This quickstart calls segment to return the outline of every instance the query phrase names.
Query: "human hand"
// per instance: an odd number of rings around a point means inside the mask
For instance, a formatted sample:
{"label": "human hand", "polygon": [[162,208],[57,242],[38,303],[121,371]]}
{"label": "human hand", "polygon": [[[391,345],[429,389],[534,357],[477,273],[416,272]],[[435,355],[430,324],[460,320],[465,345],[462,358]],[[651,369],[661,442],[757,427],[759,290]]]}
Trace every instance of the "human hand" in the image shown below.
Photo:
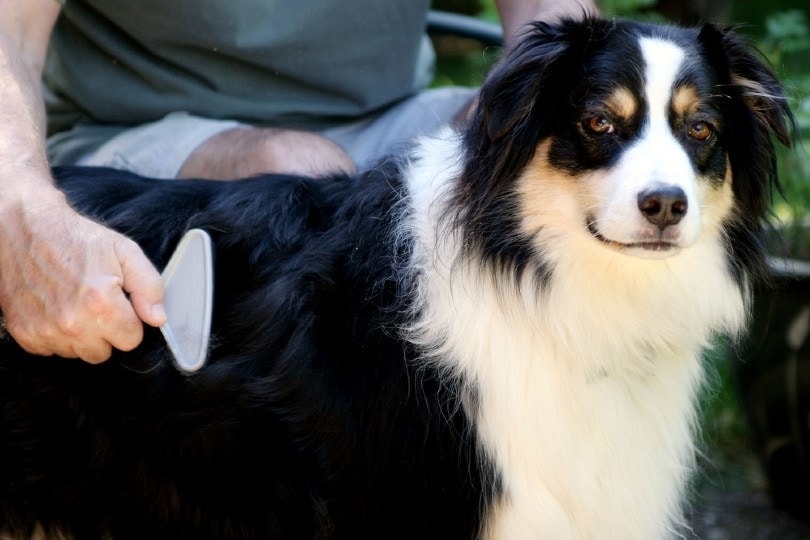
{"label": "human hand", "polygon": [[135,243],[123,236],[79,215],[68,206],[61,193],[0,208],[0,302],[7,330],[26,351],[36,354],[80,358],[93,364],[109,359],[113,349],[130,350],[139,344],[144,336],[141,320],[153,326],[162,326],[166,318],[163,306],[163,287],[158,272]]}

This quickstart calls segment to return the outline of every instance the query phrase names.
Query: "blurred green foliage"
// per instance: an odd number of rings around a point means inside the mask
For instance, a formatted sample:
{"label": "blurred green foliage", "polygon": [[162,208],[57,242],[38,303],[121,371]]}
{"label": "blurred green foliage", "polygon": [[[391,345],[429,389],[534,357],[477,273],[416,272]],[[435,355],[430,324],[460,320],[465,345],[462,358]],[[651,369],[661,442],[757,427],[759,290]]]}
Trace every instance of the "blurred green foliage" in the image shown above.
{"label": "blurred green foliage", "polygon": [[650,8],[655,5],[656,0],[599,0],[598,4],[603,13],[608,16],[627,16],[631,17],[638,14],[639,10]]}
{"label": "blurred green foliage", "polygon": [[780,176],[784,191],[784,199],[777,199],[774,205],[775,214],[783,221],[794,221],[804,219],[810,210],[810,141],[810,26],[808,26],[808,11],[804,9],[789,9],[776,11],[767,15],[763,23],[761,35],[754,38],[762,51],[775,68],[786,89],[791,107],[796,116],[799,130],[795,147],[790,150],[780,148],[779,163]]}

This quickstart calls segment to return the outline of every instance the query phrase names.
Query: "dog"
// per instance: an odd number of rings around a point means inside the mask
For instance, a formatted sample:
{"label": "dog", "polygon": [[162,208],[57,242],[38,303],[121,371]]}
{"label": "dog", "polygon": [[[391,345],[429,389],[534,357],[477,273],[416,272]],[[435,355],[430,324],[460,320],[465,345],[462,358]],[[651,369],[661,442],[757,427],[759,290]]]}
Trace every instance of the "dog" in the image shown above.
{"label": "dog", "polygon": [[159,268],[187,229],[203,228],[214,238],[216,271],[212,342],[206,367],[191,376],[178,372],[157,329],[147,329],[142,346],[99,365],[26,355],[8,336],[0,344],[0,524],[9,535],[61,534],[78,538],[661,538],[689,531],[683,516],[690,475],[695,468],[696,400],[705,377],[700,356],[717,335],[742,335],[755,283],[766,275],[761,230],[776,185],[775,143],[790,144],[794,122],[779,82],[757,53],[732,31],[709,25],[696,29],[592,18],[555,24],[535,23],[520,44],[496,65],[480,89],[478,106],[467,126],[421,139],[407,152],[356,175],[317,179],[274,174],[230,182],[153,180],[110,169],[61,168],[53,174],[77,210],[135,239]]}

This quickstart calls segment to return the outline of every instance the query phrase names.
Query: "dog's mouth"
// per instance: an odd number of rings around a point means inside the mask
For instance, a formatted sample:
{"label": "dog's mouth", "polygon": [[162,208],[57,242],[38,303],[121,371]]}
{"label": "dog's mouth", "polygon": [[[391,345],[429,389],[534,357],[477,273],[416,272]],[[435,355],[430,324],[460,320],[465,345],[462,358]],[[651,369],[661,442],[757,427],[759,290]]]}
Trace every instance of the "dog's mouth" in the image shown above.
{"label": "dog's mouth", "polygon": [[615,249],[624,250],[642,250],[648,252],[661,254],[680,248],[677,243],[660,239],[656,240],[625,243],[609,239],[604,236],[599,232],[593,219],[587,219],[587,225],[588,229],[592,236],[599,241],[604,244]]}

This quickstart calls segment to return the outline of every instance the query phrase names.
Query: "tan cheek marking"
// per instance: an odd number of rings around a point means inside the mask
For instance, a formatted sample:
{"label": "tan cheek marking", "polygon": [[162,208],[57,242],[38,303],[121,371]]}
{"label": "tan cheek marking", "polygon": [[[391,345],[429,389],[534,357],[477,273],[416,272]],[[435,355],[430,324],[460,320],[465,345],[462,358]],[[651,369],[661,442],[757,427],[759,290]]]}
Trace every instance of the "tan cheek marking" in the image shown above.
{"label": "tan cheek marking", "polygon": [[726,177],[721,187],[712,187],[710,182],[702,180],[699,194],[700,201],[705,227],[719,229],[722,223],[728,216],[732,214],[734,205],[733,180],[731,172],[730,164],[726,159]]}
{"label": "tan cheek marking", "polygon": [[674,94],[673,94],[671,106],[675,114],[680,117],[685,117],[690,115],[697,111],[700,104],[700,100],[697,92],[695,88],[690,86],[681,86],[675,90]]}
{"label": "tan cheek marking", "polygon": [[518,181],[518,191],[520,195],[521,219],[524,231],[531,235],[535,235],[542,229],[545,235],[554,235],[563,231],[584,233],[584,225],[583,205],[594,204],[588,201],[582,185],[569,175],[551,166],[547,160],[552,140],[547,139],[538,145],[535,156]]}

